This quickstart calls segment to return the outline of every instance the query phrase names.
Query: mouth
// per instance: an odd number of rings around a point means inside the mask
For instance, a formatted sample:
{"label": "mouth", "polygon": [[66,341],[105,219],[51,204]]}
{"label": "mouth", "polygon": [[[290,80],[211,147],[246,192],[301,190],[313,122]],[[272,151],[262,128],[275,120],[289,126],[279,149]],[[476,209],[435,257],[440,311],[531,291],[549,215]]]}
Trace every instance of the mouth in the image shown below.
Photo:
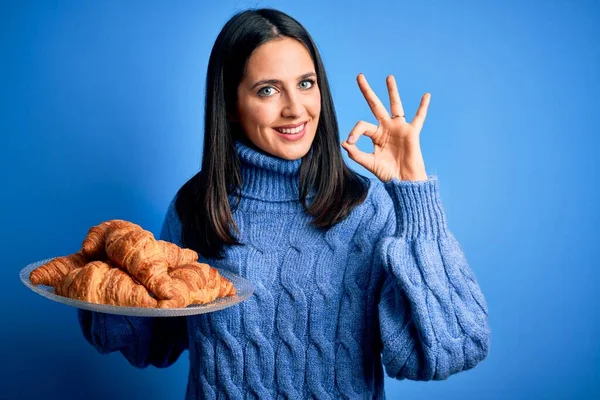
{"label": "mouth", "polygon": [[303,131],[306,125],[306,121],[301,123],[294,126],[289,126],[277,128],[273,128],[280,133],[285,134],[297,134]]}
{"label": "mouth", "polygon": [[297,141],[303,138],[307,130],[307,122],[304,122],[294,127],[273,128],[280,138],[289,141]]}

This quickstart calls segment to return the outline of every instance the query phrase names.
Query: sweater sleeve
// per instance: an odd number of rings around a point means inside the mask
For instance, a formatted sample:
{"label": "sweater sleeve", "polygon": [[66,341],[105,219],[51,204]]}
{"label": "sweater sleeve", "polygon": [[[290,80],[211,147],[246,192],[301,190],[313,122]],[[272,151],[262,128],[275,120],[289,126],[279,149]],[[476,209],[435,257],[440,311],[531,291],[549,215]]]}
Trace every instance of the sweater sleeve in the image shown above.
{"label": "sweater sleeve", "polygon": [[[100,354],[107,354],[117,351],[121,352],[130,364],[138,368],[144,368],[150,365],[160,368],[168,367],[176,362],[183,351],[188,348],[187,324],[187,317],[137,317],[108,314],[78,309],[78,321],[84,337]],[[177,228],[177,219],[172,203],[168,210],[161,229],[160,239],[179,243],[178,238],[171,235]]]}
{"label": "sweater sleeve", "polygon": [[388,376],[397,379],[423,380],[443,380],[453,374],[473,368],[487,356],[490,339],[487,304],[474,275],[459,244],[448,228],[441,202],[437,177],[431,175],[428,180],[416,182],[393,180],[384,184],[394,206],[389,208],[387,223],[377,249],[383,277],[378,304],[379,325],[382,349],[382,360]]}

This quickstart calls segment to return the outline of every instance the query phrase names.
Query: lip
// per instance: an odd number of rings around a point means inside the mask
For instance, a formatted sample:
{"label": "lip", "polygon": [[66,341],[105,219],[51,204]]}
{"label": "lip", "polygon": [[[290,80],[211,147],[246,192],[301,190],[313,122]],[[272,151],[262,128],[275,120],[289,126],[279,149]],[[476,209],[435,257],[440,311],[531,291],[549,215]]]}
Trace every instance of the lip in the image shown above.
{"label": "lip", "polygon": [[300,126],[303,124],[307,123],[309,121],[303,121],[296,124],[293,124],[281,126],[275,127],[275,129],[292,129]]}
{"label": "lip", "polygon": [[273,130],[278,136],[286,141],[291,142],[295,142],[303,138],[305,135],[307,131],[307,123],[305,123],[305,125],[303,129],[299,132],[295,134],[284,134],[280,133],[277,129],[273,129]]}

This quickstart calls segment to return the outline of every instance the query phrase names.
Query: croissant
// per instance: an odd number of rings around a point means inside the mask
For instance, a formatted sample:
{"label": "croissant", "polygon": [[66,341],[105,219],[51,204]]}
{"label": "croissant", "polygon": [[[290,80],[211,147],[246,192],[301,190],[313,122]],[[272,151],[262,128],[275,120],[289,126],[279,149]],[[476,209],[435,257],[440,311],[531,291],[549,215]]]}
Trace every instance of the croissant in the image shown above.
{"label": "croissant", "polygon": [[88,233],[85,238],[82,244],[82,251],[87,257],[92,258],[103,258],[105,239],[106,232],[113,221],[106,221],[89,229]]}
{"label": "croissant", "polygon": [[102,261],[92,261],[84,266],[70,271],[55,288],[55,294],[74,299],[100,304],[137,307],[157,307],[157,300],[153,298],[145,287],[135,281],[132,277],[122,270]]}
{"label": "croissant", "polygon": [[161,240],[156,241],[162,249],[169,267],[172,267],[185,264],[192,263],[198,261],[198,254],[196,251],[189,249],[180,247],[173,243]]}
{"label": "croissant", "polygon": [[222,297],[235,296],[237,292],[232,282],[226,278],[220,275],[219,277],[220,281],[220,289],[218,297]]}
{"label": "croissant", "polygon": [[70,255],[55,258],[31,271],[29,278],[32,284],[37,285],[41,284],[54,287],[72,270],[84,266],[88,261],[87,257],[80,251]]}
{"label": "croissant", "polygon": [[162,248],[154,238],[151,232],[143,229],[138,225],[130,223],[113,223],[108,227],[105,238],[105,248],[107,256],[122,269],[126,271],[159,299],[171,299],[175,294],[176,289],[173,280],[168,273],[168,265]]}
{"label": "croissant", "polygon": [[185,307],[191,304],[204,304],[212,302],[218,297],[221,290],[221,277],[217,270],[206,264],[196,262],[192,263],[180,265],[171,268],[169,274],[176,282],[174,294],[172,299],[158,301],[158,307],[163,308],[178,308]]}
{"label": "croissant", "polygon": [[[115,219],[103,222],[100,224],[90,228],[82,244],[82,252],[90,259],[103,259],[105,255],[106,235],[111,226],[116,226],[123,227],[127,226],[138,229],[143,229],[138,225],[127,221]],[[167,263],[169,267],[184,264],[195,262],[198,260],[198,253],[188,248],[182,248],[175,244],[164,240],[157,240],[158,243],[165,255]]]}
{"label": "croissant", "polygon": [[115,226],[117,225],[121,227],[128,226],[141,229],[140,226],[125,220],[113,219],[114,220],[105,221],[89,229],[89,230],[83,242],[81,251],[90,259],[101,259],[105,258],[105,245],[106,235],[111,226]]}

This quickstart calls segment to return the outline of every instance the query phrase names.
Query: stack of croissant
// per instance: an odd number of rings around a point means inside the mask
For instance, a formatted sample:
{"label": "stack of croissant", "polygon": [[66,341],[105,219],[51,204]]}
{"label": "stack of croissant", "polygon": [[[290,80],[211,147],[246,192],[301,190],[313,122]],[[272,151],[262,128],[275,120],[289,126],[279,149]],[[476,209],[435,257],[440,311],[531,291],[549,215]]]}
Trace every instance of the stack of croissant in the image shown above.
{"label": "stack of croissant", "polygon": [[219,297],[232,296],[237,294],[233,284],[215,269],[206,264],[198,263],[198,254],[193,250],[180,247],[170,242],[155,239],[152,233],[131,222],[122,220],[110,220],[93,227],[88,232],[78,252],[67,256],[58,257],[33,270],[29,277],[32,284],[36,285],[40,284],[54,287],[57,295],[99,304],[135,307],[166,308],[180,308],[195,304],[207,304]]}

